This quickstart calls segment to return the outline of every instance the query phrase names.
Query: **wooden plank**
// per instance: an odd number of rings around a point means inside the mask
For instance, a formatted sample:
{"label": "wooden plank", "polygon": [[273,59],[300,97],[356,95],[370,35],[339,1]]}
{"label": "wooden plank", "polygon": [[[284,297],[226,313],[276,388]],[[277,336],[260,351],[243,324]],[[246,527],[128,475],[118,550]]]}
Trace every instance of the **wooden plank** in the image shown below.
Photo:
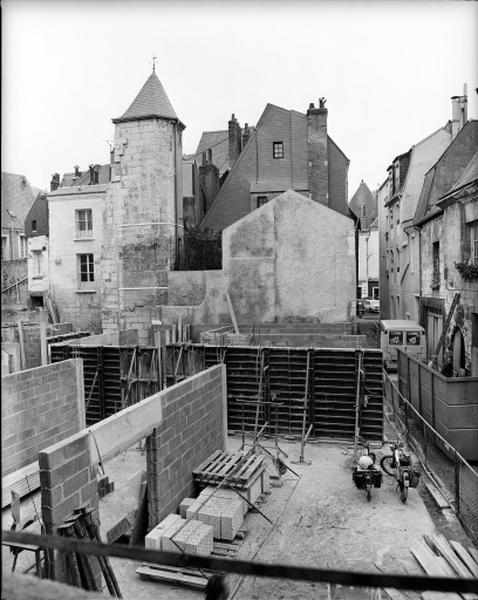
{"label": "wooden plank", "polygon": [[449,508],[450,504],[438,489],[430,482],[426,482],[425,485],[430,494],[437,505],[440,509],[445,508]]}
{"label": "wooden plank", "polygon": [[478,562],[478,550],[472,546],[469,546],[468,549],[469,552],[476,562]]}
{"label": "wooden plank", "polygon": [[[427,574],[431,576],[449,576],[450,569],[444,559],[435,555],[429,547],[422,541],[420,541],[411,548],[412,553]],[[458,594],[451,592],[444,593],[438,592],[423,592],[421,597],[425,600],[460,600],[460,596]]]}
{"label": "wooden plank", "polygon": [[237,322],[229,292],[226,292],[226,298],[229,310],[233,324],[235,334],[239,334],[240,333]]}
{"label": "wooden plank", "polygon": [[474,560],[472,556],[466,549],[462,544],[456,541],[450,540],[449,542],[455,552],[460,558],[470,571],[474,577],[478,577],[478,563]]}
{"label": "wooden plank", "polygon": [[202,576],[197,576],[169,570],[153,568],[147,566],[143,566],[136,569],[136,573],[143,579],[148,579],[156,581],[181,584],[194,589],[204,590],[207,584],[208,580]]}
{"label": "wooden plank", "polygon": [[15,491],[20,497],[22,497],[36,490],[40,487],[39,472],[38,462],[34,462],[12,473],[2,477],[2,508],[10,505],[11,501],[11,491]]}
{"label": "wooden plank", "polygon": [[441,534],[434,534],[432,537],[432,541],[440,554],[446,559],[448,563],[460,577],[470,578],[473,577],[471,572],[457,556],[446,538]]}
{"label": "wooden plank", "polygon": [[23,322],[19,321],[17,323],[19,340],[20,348],[20,364],[21,370],[27,369],[26,368],[26,363],[25,348],[24,335],[22,323]]}

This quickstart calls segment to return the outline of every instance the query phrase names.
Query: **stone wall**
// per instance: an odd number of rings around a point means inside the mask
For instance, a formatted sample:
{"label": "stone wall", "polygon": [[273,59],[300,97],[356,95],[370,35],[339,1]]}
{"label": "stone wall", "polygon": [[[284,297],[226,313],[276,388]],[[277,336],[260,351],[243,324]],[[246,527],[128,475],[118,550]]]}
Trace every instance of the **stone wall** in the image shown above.
{"label": "stone wall", "polygon": [[130,328],[139,329],[140,343],[145,343],[151,320],[158,318],[158,306],[167,303],[167,272],[175,251],[176,222],[181,222],[182,212],[182,172],[178,166],[182,158],[181,144],[177,124],[161,119],[147,119],[117,123],[115,129],[115,158],[114,173],[105,205],[104,220],[105,235],[102,251],[103,270],[102,295],[102,323],[104,332]]}
{"label": "stone wall", "polygon": [[53,444],[79,431],[84,425],[83,368],[81,359],[73,359],[12,374],[2,378],[2,477],[36,461],[40,450],[46,446]]}

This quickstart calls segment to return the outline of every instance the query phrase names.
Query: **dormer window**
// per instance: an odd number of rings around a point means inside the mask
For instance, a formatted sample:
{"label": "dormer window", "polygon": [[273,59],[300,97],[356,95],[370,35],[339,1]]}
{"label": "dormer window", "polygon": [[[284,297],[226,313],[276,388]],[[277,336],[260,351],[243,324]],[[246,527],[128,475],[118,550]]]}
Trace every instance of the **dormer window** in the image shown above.
{"label": "dormer window", "polygon": [[284,158],[284,145],[282,141],[276,141],[278,142],[273,142],[273,158],[275,159],[279,159]]}

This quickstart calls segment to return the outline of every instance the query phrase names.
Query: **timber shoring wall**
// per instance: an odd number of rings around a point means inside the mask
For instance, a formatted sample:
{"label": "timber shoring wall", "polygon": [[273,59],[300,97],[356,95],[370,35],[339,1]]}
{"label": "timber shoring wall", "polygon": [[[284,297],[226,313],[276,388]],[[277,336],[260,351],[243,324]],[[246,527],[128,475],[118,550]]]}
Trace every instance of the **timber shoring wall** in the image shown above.
{"label": "timber shoring wall", "polygon": [[[306,428],[312,425],[311,437],[353,438],[355,431],[355,414],[358,360],[361,353],[360,417],[359,422],[360,434],[364,439],[382,440],[383,419],[382,351],[373,349],[307,348],[248,346],[220,346],[196,344],[172,344],[167,346],[163,372],[167,383],[171,384],[224,361],[227,367],[228,411],[228,430],[238,432],[243,430],[250,432],[254,430],[257,412],[258,428],[268,421],[270,433],[300,435],[303,427],[304,397],[308,399],[306,413]],[[157,349],[152,347],[126,346],[109,346],[89,347],[59,345],[51,347],[52,361],[75,357],[83,358],[87,425],[93,424],[150,395],[159,390]],[[256,404],[259,397],[262,404]]]}
{"label": "timber shoring wall", "polygon": [[155,393],[161,389],[158,372],[158,348],[134,346],[88,346],[59,344],[51,346],[51,361],[55,362],[71,358],[82,358],[84,374],[84,392],[86,411],[86,424],[90,425],[96,423],[141,400]]}
{"label": "timber shoring wall", "polygon": [[355,413],[358,361],[361,353],[360,417],[359,422],[360,434],[364,439],[377,440],[382,439],[383,429],[383,406],[382,351],[373,349],[303,348],[247,346],[219,346],[192,344],[182,346],[178,344],[167,346],[167,370],[180,378],[223,361],[227,368],[228,414],[228,431],[241,431],[244,423],[245,431],[254,431],[258,398],[264,404],[259,404],[258,423],[259,428],[267,421],[270,425],[269,433],[274,433],[276,427],[280,434],[300,435],[302,430],[304,405],[304,397],[308,399],[306,414],[306,428],[312,425],[311,437],[330,437],[353,438],[355,430]]}

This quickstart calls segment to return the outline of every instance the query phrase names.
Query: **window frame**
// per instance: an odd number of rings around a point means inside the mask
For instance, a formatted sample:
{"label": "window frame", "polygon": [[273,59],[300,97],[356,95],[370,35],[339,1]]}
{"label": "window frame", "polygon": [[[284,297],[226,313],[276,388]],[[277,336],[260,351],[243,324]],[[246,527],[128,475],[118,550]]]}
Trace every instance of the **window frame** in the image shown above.
{"label": "window frame", "polygon": [[285,157],[284,142],[282,141],[273,141],[272,144],[272,155],[273,159],[282,159]]}
{"label": "window frame", "polygon": [[[93,212],[92,208],[84,208],[82,209],[75,209],[75,239],[89,239],[93,238]],[[81,219],[82,213],[85,213],[85,218]],[[83,230],[80,225],[84,225],[85,227]]]}
{"label": "window frame", "polygon": [[[77,288],[80,290],[88,290],[94,287],[95,280],[94,253],[79,253],[77,256]],[[85,279],[81,278],[85,275]]]}

